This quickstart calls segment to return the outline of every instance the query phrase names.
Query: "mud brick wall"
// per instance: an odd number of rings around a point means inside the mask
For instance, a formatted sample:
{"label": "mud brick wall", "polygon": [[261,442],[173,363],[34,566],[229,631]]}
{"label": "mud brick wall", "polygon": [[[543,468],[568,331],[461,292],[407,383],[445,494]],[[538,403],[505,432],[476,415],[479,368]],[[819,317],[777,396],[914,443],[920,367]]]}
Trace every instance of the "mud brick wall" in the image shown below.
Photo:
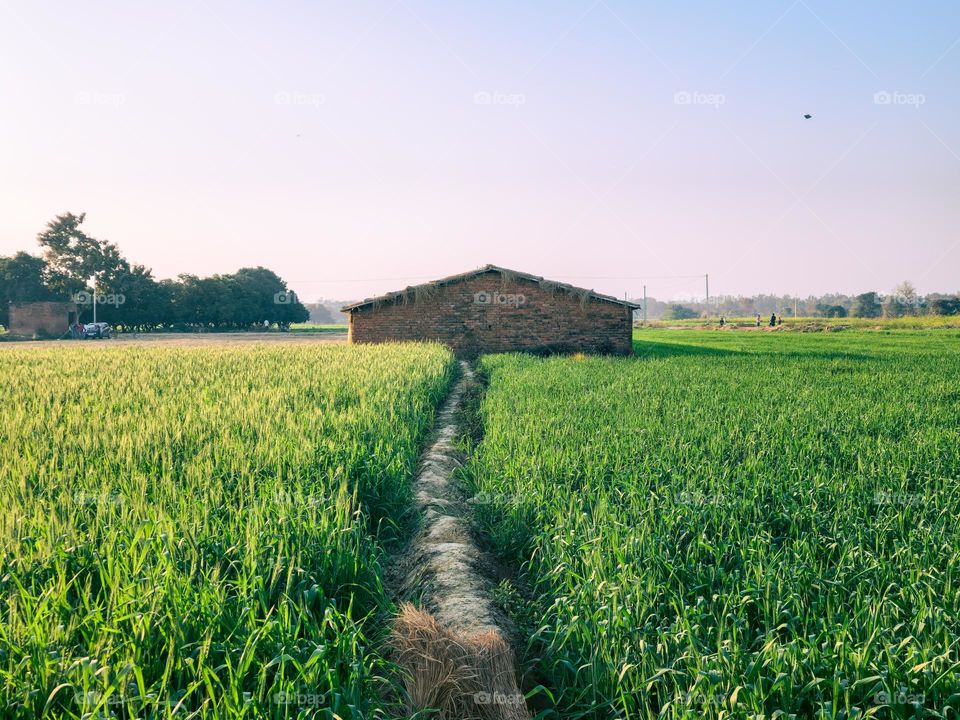
{"label": "mud brick wall", "polygon": [[68,331],[71,313],[75,308],[69,303],[52,301],[54,302],[27,302],[19,303],[11,302],[9,306],[10,333],[15,335],[59,337]]}
{"label": "mud brick wall", "polygon": [[352,343],[379,343],[392,341],[437,340],[446,344],[460,356],[473,356],[481,353],[519,351],[578,352],[628,354],[632,352],[632,310],[626,306],[589,297],[585,300],[578,294],[522,278],[511,279],[494,270],[464,280],[409,293],[405,298],[357,308],[350,313],[349,338]]}

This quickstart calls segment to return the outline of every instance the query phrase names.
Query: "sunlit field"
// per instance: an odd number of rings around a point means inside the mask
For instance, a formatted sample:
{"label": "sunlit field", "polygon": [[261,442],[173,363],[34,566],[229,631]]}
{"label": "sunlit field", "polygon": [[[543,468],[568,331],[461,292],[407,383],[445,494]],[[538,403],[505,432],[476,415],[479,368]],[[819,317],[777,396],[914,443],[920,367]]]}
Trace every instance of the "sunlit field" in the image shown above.
{"label": "sunlit field", "polygon": [[294,717],[298,715],[351,718],[392,716],[383,700],[388,669],[378,650],[386,623],[378,615],[386,606],[380,572],[383,546],[400,532],[394,520],[410,501],[409,479],[421,444],[454,371],[450,354],[438,344],[366,348],[307,345],[191,348],[89,346],[5,350],[0,355],[0,701],[3,717]]}
{"label": "sunlit field", "polygon": [[519,355],[486,356],[479,364],[490,384],[479,408],[484,433],[468,469],[479,498],[480,525],[509,564],[520,568],[520,576],[501,593],[529,641],[527,660],[537,681],[551,689],[553,701],[541,696],[546,714],[565,718],[956,717],[960,699],[960,346],[958,332],[749,333],[644,329],[636,333],[636,358],[535,358]]}
{"label": "sunlit field", "polygon": [[349,327],[345,324],[322,324],[300,323],[296,323],[290,325],[290,331],[298,333],[341,333],[346,334]]}
{"label": "sunlit field", "polygon": [[[806,332],[846,330],[903,330],[907,329],[924,330],[960,329],[960,315],[919,315],[889,318],[872,318],[850,317],[835,318],[815,317],[782,317],[782,325],[775,326],[777,331],[801,331]],[[672,327],[681,328],[719,328],[719,314],[708,318],[700,318],[673,320],[651,320],[646,325],[650,328]],[[734,317],[728,316],[724,318],[727,330],[756,328],[756,316]],[[761,316],[760,330],[767,330],[769,326],[769,315]]]}

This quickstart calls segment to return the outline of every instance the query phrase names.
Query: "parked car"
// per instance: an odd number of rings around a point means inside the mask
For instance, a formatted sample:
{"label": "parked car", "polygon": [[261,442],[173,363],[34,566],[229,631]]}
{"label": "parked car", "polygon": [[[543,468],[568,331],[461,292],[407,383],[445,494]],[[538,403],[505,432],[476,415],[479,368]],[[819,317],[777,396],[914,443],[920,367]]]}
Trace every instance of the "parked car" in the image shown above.
{"label": "parked car", "polygon": [[110,338],[111,336],[112,329],[110,325],[104,322],[98,322],[96,323],[88,323],[84,325],[83,336],[84,339],[91,338]]}

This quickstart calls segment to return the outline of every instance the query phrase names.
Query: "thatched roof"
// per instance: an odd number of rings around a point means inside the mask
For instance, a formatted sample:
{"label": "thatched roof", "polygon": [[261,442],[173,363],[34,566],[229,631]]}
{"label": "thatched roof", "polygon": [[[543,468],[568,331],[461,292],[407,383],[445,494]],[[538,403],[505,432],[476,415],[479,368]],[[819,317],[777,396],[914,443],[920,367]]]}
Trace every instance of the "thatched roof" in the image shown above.
{"label": "thatched roof", "polygon": [[487,273],[499,273],[500,275],[541,284],[548,284],[553,289],[564,291],[597,300],[625,306],[634,309],[639,309],[643,306],[626,300],[598,293],[591,289],[586,289],[563,283],[547,280],[543,277],[504,268],[490,264],[480,268],[467,272],[438,279],[430,282],[408,287],[403,290],[395,291],[347,305],[341,308],[341,312],[348,313],[358,308],[398,301],[421,292],[429,292],[429,289],[459,282]]}

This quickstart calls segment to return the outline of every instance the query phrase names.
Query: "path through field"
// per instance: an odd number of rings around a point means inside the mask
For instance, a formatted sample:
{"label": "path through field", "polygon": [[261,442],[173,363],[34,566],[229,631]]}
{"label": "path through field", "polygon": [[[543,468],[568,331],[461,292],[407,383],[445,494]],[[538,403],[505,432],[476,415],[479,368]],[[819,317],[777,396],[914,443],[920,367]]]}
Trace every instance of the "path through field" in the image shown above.
{"label": "path through field", "polygon": [[455,445],[459,430],[457,419],[465,389],[476,380],[468,363],[460,362],[462,374],[438,412],[434,441],[425,449],[413,487],[415,509],[424,516],[422,526],[394,570],[400,582],[398,593],[401,600],[419,599],[420,610],[408,603],[402,606],[392,638],[409,678],[407,686],[412,711],[430,708],[440,709],[442,719],[489,718],[493,720],[519,720],[529,717],[515,678],[514,657],[507,640],[513,635],[510,622],[493,601],[492,591],[497,573],[493,558],[479,547],[467,522],[468,499],[455,474],[463,460]]}

